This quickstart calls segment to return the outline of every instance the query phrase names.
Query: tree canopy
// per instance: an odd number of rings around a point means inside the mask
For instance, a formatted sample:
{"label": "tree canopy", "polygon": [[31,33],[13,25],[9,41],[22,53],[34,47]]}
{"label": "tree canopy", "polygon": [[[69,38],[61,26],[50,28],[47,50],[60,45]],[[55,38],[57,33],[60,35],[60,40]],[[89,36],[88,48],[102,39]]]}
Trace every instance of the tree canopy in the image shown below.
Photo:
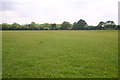
{"label": "tree canopy", "polygon": [[82,30],[86,28],[87,26],[88,28],[87,22],[86,24],[85,20],[80,19],[79,21],[74,23],[73,26],[73,28],[71,29],[78,30]]}
{"label": "tree canopy", "polygon": [[103,30],[112,29],[116,30],[120,28],[119,27],[120,25],[115,25],[114,21],[110,21],[110,20],[105,22],[101,21],[99,23],[97,26],[89,26],[85,20],[81,19],[79,21],[75,22],[72,24],[70,22],[66,21],[65,20],[62,24],[50,23],[39,24],[34,22],[31,22],[31,24],[27,24],[21,25],[17,23],[10,24],[4,23],[0,24],[1,26],[0,25],[0,30]]}
{"label": "tree canopy", "polygon": [[61,24],[61,29],[64,30],[70,30],[71,28],[71,24],[69,22],[65,21]]}

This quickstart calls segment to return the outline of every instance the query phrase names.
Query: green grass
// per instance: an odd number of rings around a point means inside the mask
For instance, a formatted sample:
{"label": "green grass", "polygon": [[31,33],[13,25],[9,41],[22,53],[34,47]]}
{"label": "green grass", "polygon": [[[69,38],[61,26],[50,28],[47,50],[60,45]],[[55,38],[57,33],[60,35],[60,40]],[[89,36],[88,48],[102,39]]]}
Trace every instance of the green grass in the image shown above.
{"label": "green grass", "polygon": [[3,62],[3,73],[2,77],[5,78],[117,78],[118,76],[118,31],[116,30],[94,30],[96,31],[90,30],[92,31],[86,30],[78,31],[3,31],[3,55],[2,53],[3,57],[2,56]]}
{"label": "green grass", "polygon": [[2,77],[2,32],[0,32],[0,80]]}

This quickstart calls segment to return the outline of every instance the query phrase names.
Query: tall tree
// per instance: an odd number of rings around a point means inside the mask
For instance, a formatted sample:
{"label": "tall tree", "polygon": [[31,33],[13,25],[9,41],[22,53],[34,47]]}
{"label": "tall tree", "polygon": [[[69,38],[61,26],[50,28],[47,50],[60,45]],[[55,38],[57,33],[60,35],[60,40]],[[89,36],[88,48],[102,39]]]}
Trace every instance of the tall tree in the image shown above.
{"label": "tall tree", "polygon": [[64,21],[61,25],[61,29],[64,30],[70,30],[71,28],[71,24],[68,22]]}
{"label": "tall tree", "polygon": [[105,29],[114,29],[118,26],[115,26],[115,23],[112,21],[106,21],[105,25]]}
{"label": "tall tree", "polygon": [[55,30],[56,28],[56,24],[54,23],[55,24],[50,24],[50,28],[51,30]]}
{"label": "tall tree", "polygon": [[14,23],[12,24],[10,29],[14,30],[18,29],[21,25],[17,23]]}
{"label": "tall tree", "polygon": [[44,25],[43,25],[45,30],[49,30],[50,28],[50,24],[48,23],[44,23]]}
{"label": "tall tree", "polygon": [[81,19],[77,22],[76,21],[73,25],[73,28],[71,29],[78,30],[86,29],[87,25],[88,26],[86,22],[84,22],[86,21]]}
{"label": "tall tree", "polygon": [[1,29],[4,30],[9,30],[11,26],[9,24],[5,23],[4,22],[1,26]]}
{"label": "tall tree", "polygon": [[106,23],[102,21],[100,22],[99,23],[96,27],[96,29],[99,29],[100,30],[104,28],[105,24]]}
{"label": "tall tree", "polygon": [[36,23],[35,22],[31,22],[31,24],[29,24],[29,29],[34,30],[36,25]]}

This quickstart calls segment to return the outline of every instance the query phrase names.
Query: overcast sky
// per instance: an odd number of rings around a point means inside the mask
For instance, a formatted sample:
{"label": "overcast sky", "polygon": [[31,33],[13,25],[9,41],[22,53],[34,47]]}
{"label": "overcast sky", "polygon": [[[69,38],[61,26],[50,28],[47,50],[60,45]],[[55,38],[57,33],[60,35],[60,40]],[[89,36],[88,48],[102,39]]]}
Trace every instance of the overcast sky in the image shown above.
{"label": "overcast sky", "polygon": [[2,9],[0,9],[0,15],[1,13],[0,21],[2,21],[4,23],[11,23],[16,22],[20,24],[32,23],[31,22],[33,21],[37,23],[62,23],[64,21],[70,21],[68,22],[73,23],[81,19],[85,20],[88,24],[89,25],[97,25],[100,21],[104,21],[111,20],[118,24],[118,1],[120,0],[1,0],[2,4]]}

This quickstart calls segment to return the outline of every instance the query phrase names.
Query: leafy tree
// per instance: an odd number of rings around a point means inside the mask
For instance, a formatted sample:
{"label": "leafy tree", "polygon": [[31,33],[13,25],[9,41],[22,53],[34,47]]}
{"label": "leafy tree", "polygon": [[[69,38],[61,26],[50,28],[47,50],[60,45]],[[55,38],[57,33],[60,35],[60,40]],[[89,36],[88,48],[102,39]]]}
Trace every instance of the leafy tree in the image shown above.
{"label": "leafy tree", "polygon": [[104,25],[114,25],[116,24],[112,21],[106,21],[106,24]]}
{"label": "leafy tree", "polygon": [[2,30],[2,24],[0,24],[0,30]]}
{"label": "leafy tree", "polygon": [[15,30],[17,30],[20,26],[21,28],[21,25],[17,23],[13,23],[10,28],[10,29]]}
{"label": "leafy tree", "polygon": [[10,27],[9,24],[5,23],[4,22],[1,26],[2,30],[9,30]]}
{"label": "leafy tree", "polygon": [[31,24],[19,25],[21,24],[16,23],[10,24],[4,23],[0,24],[0,31],[1,29],[4,30],[61,30],[59,29],[64,30],[71,30],[69,29],[78,30],[92,30],[99,29],[97,30],[107,29],[105,30],[111,29],[115,29],[116,30],[120,28],[120,25],[114,25],[116,24],[112,21],[108,21],[104,22],[103,21],[99,22],[100,23],[96,26],[88,26],[86,22],[84,22],[86,21],[81,19],[78,21],[73,23],[73,25],[66,21],[65,21],[61,24],[57,24],[55,23],[51,24],[47,23],[41,24],[36,24],[35,22],[31,22]]}
{"label": "leafy tree", "polygon": [[108,21],[104,22],[102,21],[95,27],[100,30],[103,29],[117,29],[117,27],[113,21]]}
{"label": "leafy tree", "polygon": [[73,29],[77,29],[77,22],[74,22],[72,28]]}
{"label": "leafy tree", "polygon": [[54,23],[55,24],[50,24],[50,28],[51,30],[55,30],[56,28],[56,24]]}
{"label": "leafy tree", "polygon": [[96,29],[99,29],[100,30],[104,28],[105,24],[106,23],[102,21],[100,22],[99,23],[96,27]]}
{"label": "leafy tree", "polygon": [[43,26],[44,26],[44,30],[49,30],[50,28],[50,24],[48,23],[44,23]]}
{"label": "leafy tree", "polygon": [[64,21],[61,25],[61,29],[64,30],[70,30],[72,25],[68,22]]}
{"label": "leafy tree", "polygon": [[73,29],[76,30],[81,30],[86,29],[87,26],[88,28],[87,22],[86,24],[85,20],[80,19],[79,21],[74,23],[73,26],[72,30]]}
{"label": "leafy tree", "polygon": [[35,28],[33,29],[37,30],[40,30],[40,24],[35,24]]}
{"label": "leafy tree", "polygon": [[88,30],[95,30],[97,28],[94,26],[89,26],[85,29]]}
{"label": "leafy tree", "polygon": [[105,29],[115,29],[116,27],[114,22],[112,21],[106,21],[105,25]]}
{"label": "leafy tree", "polygon": [[60,30],[61,28],[61,24],[56,24],[56,30]]}
{"label": "leafy tree", "polygon": [[119,29],[120,31],[120,25],[117,25],[117,29]]}
{"label": "leafy tree", "polygon": [[39,30],[44,30],[44,24],[39,24]]}
{"label": "leafy tree", "polygon": [[30,30],[34,30],[36,25],[36,23],[34,22],[30,22],[32,23],[28,25]]}

